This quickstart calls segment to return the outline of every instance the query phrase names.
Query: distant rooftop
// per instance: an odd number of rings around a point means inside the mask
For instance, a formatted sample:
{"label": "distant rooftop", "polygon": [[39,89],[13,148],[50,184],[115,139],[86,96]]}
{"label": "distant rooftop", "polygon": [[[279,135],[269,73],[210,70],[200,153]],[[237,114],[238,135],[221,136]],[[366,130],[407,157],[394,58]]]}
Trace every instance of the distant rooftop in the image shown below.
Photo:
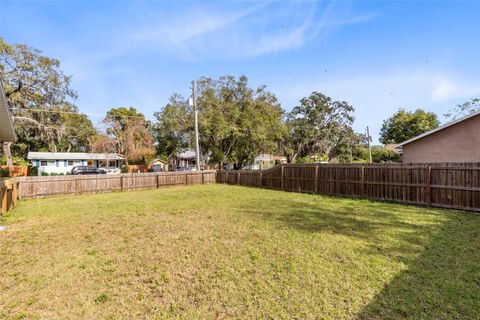
{"label": "distant rooftop", "polygon": [[[176,158],[181,159],[192,159],[196,158],[196,153],[195,149],[191,148],[183,148],[185,149],[180,149],[175,155]],[[200,152],[201,158],[207,158],[211,156],[211,152],[210,151],[206,153],[204,153]]]}
{"label": "distant rooftop", "polygon": [[30,160],[122,160],[125,159],[118,154],[114,153],[88,153],[66,152],[29,152],[27,158]]}

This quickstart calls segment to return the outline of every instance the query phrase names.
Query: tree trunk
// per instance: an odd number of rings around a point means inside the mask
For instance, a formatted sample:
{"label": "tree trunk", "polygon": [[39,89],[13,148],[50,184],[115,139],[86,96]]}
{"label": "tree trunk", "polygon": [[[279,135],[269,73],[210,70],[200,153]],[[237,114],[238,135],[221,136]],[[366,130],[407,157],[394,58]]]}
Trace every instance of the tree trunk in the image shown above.
{"label": "tree trunk", "polygon": [[291,163],[295,163],[298,155],[298,153],[294,153],[291,158]]}
{"label": "tree trunk", "polygon": [[4,154],[5,154],[6,158],[6,165],[9,166],[13,166],[13,161],[11,153],[11,142],[4,142],[2,146]]}

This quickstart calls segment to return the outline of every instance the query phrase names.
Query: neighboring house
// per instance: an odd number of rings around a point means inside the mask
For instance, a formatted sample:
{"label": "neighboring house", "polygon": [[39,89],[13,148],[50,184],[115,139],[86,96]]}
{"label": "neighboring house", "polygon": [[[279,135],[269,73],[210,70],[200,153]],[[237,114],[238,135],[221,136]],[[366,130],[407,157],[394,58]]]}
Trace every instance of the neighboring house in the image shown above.
{"label": "neighboring house", "polygon": [[168,171],[168,162],[161,159],[154,159],[151,163],[151,169],[155,172],[161,172]]}
{"label": "neighboring house", "polygon": [[40,176],[43,172],[48,173],[66,174],[66,173],[71,171],[74,166],[87,166],[106,169],[110,173],[119,173],[124,159],[119,155],[115,153],[84,153],[62,152],[28,152],[28,160],[30,160],[33,166],[38,167],[38,173]]}
{"label": "neighboring house", "polygon": [[4,92],[0,82],[0,142],[15,142],[16,138],[15,134],[11,115],[9,110]]}
{"label": "neighboring house", "polygon": [[253,168],[262,170],[270,168],[278,164],[282,164],[287,163],[287,158],[284,156],[275,155],[271,154],[260,154],[254,158],[254,161]]}
{"label": "neighboring house", "polygon": [[[171,171],[175,171],[177,168],[181,167],[196,168],[196,153],[195,149],[191,148],[186,148],[181,150],[175,154],[169,157],[169,167]],[[207,163],[210,159],[211,152],[206,154],[201,154],[200,159],[200,165],[202,166]]]}
{"label": "neighboring house", "polygon": [[402,162],[407,163],[457,162],[480,162],[480,111],[471,114],[408,140],[397,145],[397,149],[399,149],[402,155]]}

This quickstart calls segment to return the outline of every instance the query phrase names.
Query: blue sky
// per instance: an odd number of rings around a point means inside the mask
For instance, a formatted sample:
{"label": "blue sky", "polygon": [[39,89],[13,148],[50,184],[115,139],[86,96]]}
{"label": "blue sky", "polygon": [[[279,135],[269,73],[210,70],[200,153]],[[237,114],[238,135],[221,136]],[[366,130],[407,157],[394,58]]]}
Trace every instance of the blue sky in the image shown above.
{"label": "blue sky", "polygon": [[[221,2],[205,1],[9,1],[1,0],[0,5],[0,34],[8,43],[25,43],[42,50],[46,55],[59,59],[66,73],[73,75],[72,87],[80,93],[77,103],[83,113],[102,114],[113,106],[135,106],[150,118],[164,105],[173,91],[188,96],[190,81],[201,76],[247,75],[252,86],[264,84],[278,97],[284,109],[289,110],[297,104],[300,98],[316,91],[350,102],[356,109],[355,129],[362,133],[368,124],[376,139],[382,122],[400,107],[410,110],[420,107],[441,115],[455,105],[480,95],[480,1],[311,1],[225,1]],[[102,117],[91,115],[96,125]]]}

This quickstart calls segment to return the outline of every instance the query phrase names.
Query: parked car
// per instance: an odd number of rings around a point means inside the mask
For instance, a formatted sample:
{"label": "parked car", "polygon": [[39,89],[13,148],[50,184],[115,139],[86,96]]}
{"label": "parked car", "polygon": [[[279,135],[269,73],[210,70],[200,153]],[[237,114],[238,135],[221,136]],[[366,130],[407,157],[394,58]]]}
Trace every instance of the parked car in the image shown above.
{"label": "parked car", "polygon": [[260,164],[250,164],[252,165],[247,165],[242,168],[242,170],[259,170],[261,169]]}
{"label": "parked car", "polygon": [[148,172],[162,172],[163,170],[161,166],[159,165],[152,165],[151,168],[148,169]]}
{"label": "parked car", "polygon": [[106,174],[107,172],[105,169],[92,167],[84,166],[76,166],[72,168],[71,173],[73,175],[77,175],[96,174]]}
{"label": "parked car", "polygon": [[192,170],[188,167],[186,166],[180,166],[176,168],[176,171],[190,171]]}

